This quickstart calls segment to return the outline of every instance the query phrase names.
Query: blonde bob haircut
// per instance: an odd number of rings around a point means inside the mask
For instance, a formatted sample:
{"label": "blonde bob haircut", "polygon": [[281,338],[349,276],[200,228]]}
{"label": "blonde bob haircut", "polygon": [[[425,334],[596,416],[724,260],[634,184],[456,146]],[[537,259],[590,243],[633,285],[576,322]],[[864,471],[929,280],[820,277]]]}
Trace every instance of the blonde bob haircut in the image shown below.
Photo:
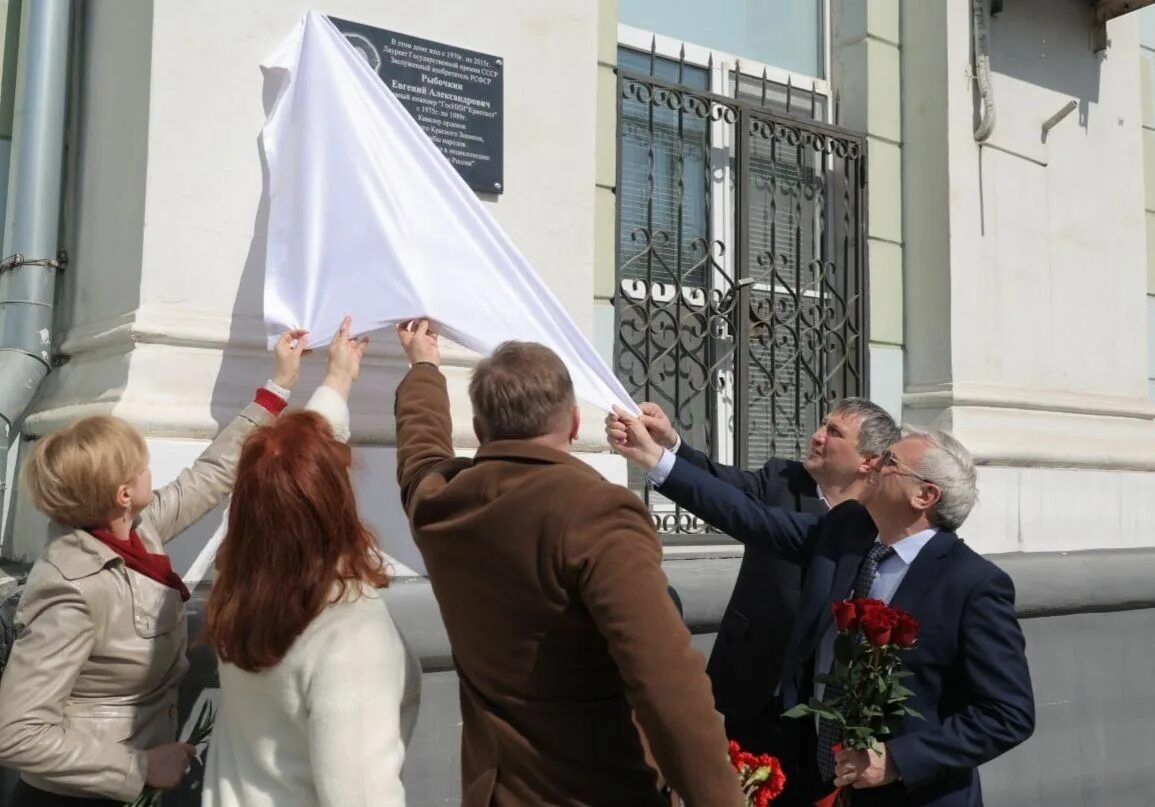
{"label": "blonde bob haircut", "polygon": [[105,523],[114,508],[117,488],[130,482],[146,468],[148,455],[144,439],[129,423],[115,416],[102,415],[84,418],[41,439],[23,465],[21,481],[36,507],[48,516],[65,525],[76,528],[94,527]]}

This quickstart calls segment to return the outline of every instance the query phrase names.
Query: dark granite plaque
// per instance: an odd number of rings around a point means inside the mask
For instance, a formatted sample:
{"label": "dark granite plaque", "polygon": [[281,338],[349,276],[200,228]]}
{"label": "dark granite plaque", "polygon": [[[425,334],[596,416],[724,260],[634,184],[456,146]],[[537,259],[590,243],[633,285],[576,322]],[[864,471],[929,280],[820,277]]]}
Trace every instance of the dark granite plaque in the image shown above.
{"label": "dark granite plaque", "polygon": [[480,193],[498,194],[503,192],[502,138],[503,68],[502,59],[484,54],[331,17],[332,21],[377,73],[471,188]]}

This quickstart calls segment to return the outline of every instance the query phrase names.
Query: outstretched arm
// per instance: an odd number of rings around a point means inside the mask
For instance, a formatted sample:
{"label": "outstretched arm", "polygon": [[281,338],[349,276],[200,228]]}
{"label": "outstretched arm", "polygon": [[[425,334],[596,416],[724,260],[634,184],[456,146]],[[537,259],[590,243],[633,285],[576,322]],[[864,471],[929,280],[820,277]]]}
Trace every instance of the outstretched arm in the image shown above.
{"label": "outstretched arm", "polygon": [[298,379],[301,356],[307,345],[307,331],[297,330],[284,333],[274,348],[275,360],[274,376],[269,385],[257,391],[256,399],[228,424],[199,457],[172,482],[155,491],[153,502],[141,513],[141,520],[148,522],[161,540],[166,543],[204,516],[222,501],[232,489],[236,468],[244,441],[253,430],[270,422],[287,405],[287,395]]}
{"label": "outstretched arm", "polygon": [[[641,412],[639,419],[649,434],[657,443],[671,452],[678,460],[685,460],[721,480],[760,500],[766,500],[772,483],[770,470],[767,465],[755,472],[714,461],[704,452],[690,445],[683,440],[662,408],[654,402],[644,402],[639,405]],[[608,426],[617,415],[612,414],[607,419]]]}
{"label": "outstretched arm", "polygon": [[454,459],[452,440],[452,424],[446,380],[439,369],[440,357],[436,334],[430,332],[430,323],[426,320],[414,323],[405,323],[397,327],[399,338],[412,367],[396,390],[395,411],[397,431],[397,472],[403,507],[411,516],[417,489],[429,474]]}
{"label": "outstretched arm", "polygon": [[712,525],[742,542],[762,546],[788,561],[800,563],[805,561],[816,538],[819,516],[797,513],[767,505],[691,463],[675,457],[653,439],[642,420],[617,409],[611,419],[607,419],[607,439],[617,452],[649,473],[661,464],[669,465],[669,473],[659,489],[663,495],[694,513]]}
{"label": "outstretched arm", "polygon": [[768,505],[749,494],[679,457],[675,462],[665,482],[658,489],[664,496],[698,516],[717,529],[746,544],[757,545],[790,562],[804,563],[816,539],[821,517],[806,513],[799,513]]}

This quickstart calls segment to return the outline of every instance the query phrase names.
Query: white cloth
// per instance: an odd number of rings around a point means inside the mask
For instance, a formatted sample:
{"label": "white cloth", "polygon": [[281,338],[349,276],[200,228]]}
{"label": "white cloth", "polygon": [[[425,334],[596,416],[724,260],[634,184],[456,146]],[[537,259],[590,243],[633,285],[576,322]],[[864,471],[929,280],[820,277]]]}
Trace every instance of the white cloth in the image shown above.
{"label": "white cloth", "polygon": [[507,338],[534,341],[550,346],[568,366],[579,398],[608,411],[615,403],[636,414],[637,407],[568,314],[450,164],[367,63],[324,15],[310,11],[264,66],[276,97],[260,138],[269,170],[268,234],[264,306],[270,346],[282,331],[293,326],[309,329],[313,346],[322,346],[348,313],[361,333],[417,317],[429,317],[447,338],[485,355]]}
{"label": "white cloth", "polygon": [[201,807],[349,807],[353,805],[405,806],[405,795],[400,776],[407,741],[416,722],[419,678],[407,672],[407,652],[379,591],[362,585],[359,600],[347,594],[345,600],[328,605],[299,636],[280,663],[259,673],[249,673],[227,662],[220,665],[221,696],[208,754]]}

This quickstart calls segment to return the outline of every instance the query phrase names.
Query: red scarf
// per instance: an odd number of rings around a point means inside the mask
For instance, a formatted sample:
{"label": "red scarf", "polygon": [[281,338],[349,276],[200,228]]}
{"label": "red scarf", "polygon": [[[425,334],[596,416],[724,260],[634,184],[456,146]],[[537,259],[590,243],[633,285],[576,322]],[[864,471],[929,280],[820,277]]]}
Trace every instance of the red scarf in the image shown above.
{"label": "red scarf", "polygon": [[136,531],[132,530],[127,541],[120,539],[109,530],[94,529],[88,532],[122,557],[127,567],[151,579],[161,583],[179,592],[183,601],[189,600],[190,592],[179,575],[172,568],[170,557],[163,553],[149,553]]}

